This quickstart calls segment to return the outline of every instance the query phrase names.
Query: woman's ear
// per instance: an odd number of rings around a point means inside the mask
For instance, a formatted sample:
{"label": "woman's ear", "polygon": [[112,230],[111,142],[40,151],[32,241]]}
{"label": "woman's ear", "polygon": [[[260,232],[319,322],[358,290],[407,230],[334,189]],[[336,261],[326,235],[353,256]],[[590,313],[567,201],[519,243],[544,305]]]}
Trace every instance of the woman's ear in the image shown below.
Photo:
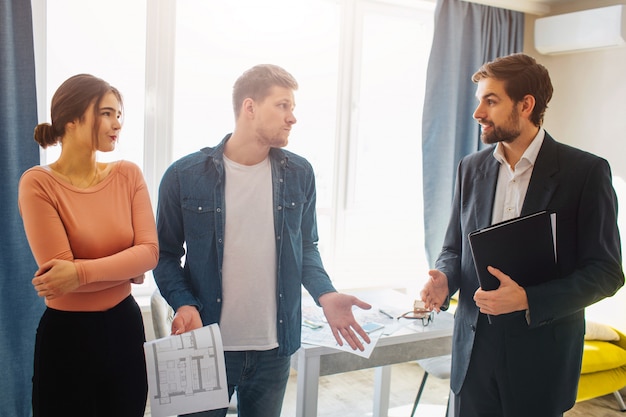
{"label": "woman's ear", "polygon": [[67,122],[65,126],[65,130],[68,131],[75,129],[78,123],[78,120],[74,120],[74,121]]}

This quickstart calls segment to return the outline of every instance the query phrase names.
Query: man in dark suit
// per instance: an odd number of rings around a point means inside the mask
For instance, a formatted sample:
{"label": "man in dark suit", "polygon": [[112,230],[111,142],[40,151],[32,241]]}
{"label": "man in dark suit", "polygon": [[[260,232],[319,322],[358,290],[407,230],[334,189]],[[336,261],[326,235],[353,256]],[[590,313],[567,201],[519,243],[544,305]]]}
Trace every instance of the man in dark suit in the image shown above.
{"label": "man in dark suit", "polygon": [[[548,71],[531,57],[523,54],[515,54],[497,59],[482,66],[471,78],[477,85],[478,105],[473,115],[481,127],[481,141],[492,146],[463,158],[458,167],[452,213],[440,255],[421,294],[428,309],[446,310],[451,295],[459,291],[453,339],[451,385],[455,417],[557,417],[574,405],[581,364],[585,326],[583,308],[615,293],[624,283],[619,233],[617,225],[617,199],[612,187],[610,167],[605,159],[557,142],[541,127],[544,113],[553,91]],[[550,281],[523,289],[507,273],[490,267],[489,272],[501,281],[498,289],[489,292],[480,288],[467,237],[470,232],[498,222],[542,210],[556,212],[557,257],[558,273]],[[495,319],[489,324],[487,314]]]}

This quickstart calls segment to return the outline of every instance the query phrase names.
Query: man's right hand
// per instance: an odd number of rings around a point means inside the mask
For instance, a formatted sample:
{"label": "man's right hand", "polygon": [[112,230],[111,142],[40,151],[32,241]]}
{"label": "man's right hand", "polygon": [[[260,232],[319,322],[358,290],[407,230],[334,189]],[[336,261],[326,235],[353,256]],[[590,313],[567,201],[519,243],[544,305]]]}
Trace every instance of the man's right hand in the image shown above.
{"label": "man's right hand", "polygon": [[171,334],[176,335],[191,331],[202,327],[203,326],[198,309],[194,306],[187,305],[179,307],[172,321]]}
{"label": "man's right hand", "polygon": [[425,308],[429,310],[433,310],[440,312],[441,308],[445,303],[449,293],[447,276],[441,271],[433,269],[428,272],[430,277],[421,292],[420,295],[425,304]]}

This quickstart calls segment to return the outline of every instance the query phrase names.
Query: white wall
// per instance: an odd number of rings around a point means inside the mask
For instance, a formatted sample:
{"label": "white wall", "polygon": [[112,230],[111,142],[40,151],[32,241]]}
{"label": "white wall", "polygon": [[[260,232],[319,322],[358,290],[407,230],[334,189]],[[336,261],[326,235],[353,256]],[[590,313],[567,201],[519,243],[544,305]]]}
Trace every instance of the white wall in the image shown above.
{"label": "white wall", "polygon": [[[624,253],[626,236],[626,154],[626,46],[610,49],[547,56],[539,54],[534,48],[534,16],[526,15],[525,42],[525,52],[533,56],[549,70],[554,87],[554,95],[546,113],[544,127],[557,140],[596,154],[608,160],[612,168],[614,181],[621,207],[619,221],[622,238],[622,247]],[[626,331],[626,287],[613,296],[587,309],[587,319],[613,325],[622,331]],[[562,6],[557,12],[562,13],[616,4],[622,4],[626,2],[594,0],[577,2],[576,7]]]}

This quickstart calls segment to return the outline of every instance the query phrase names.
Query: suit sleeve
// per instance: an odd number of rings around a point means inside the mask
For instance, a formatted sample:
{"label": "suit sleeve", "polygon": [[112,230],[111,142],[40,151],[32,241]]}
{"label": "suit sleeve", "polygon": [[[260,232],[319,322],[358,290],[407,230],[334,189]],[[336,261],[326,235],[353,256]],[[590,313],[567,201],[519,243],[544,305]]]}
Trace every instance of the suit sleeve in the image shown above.
{"label": "suit sleeve", "polygon": [[585,170],[581,165],[577,170],[584,173],[579,187],[571,186],[580,189],[577,199],[569,198],[568,206],[557,212],[557,247],[560,277],[540,285],[526,288],[529,305],[531,327],[539,326],[575,313],[604,298],[612,296],[624,283],[620,238],[617,223],[617,198],[612,185],[610,166],[604,159],[594,158]]}
{"label": "suit sleeve", "polygon": [[444,238],[442,249],[435,264],[435,268],[446,274],[448,281],[449,295],[451,296],[460,288],[461,270],[461,265],[463,245],[463,239],[461,227],[461,216],[462,168],[463,161],[461,161],[458,166],[457,170],[454,195],[449,222],[447,228]]}

